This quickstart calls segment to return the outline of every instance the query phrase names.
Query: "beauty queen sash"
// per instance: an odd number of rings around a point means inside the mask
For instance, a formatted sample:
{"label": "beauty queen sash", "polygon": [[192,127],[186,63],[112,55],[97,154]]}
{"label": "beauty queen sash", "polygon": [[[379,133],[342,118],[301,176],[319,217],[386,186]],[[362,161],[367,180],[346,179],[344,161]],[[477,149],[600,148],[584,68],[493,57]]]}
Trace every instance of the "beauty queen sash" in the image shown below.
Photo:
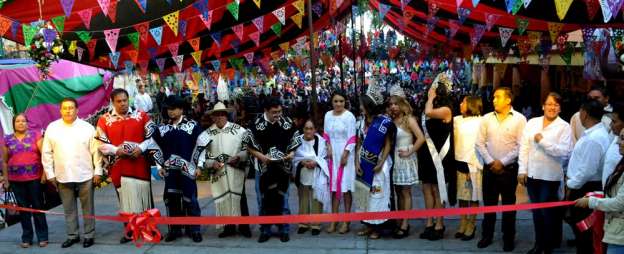
{"label": "beauty queen sash", "polygon": [[[329,178],[330,191],[337,193],[335,195],[337,199],[340,199],[342,192],[341,186],[343,175],[344,170],[344,166],[340,165],[338,169],[338,174],[336,183],[336,190],[332,189],[333,177],[333,150],[332,153],[329,157],[329,174],[330,180]],[[353,137],[350,137],[345,145],[344,150],[347,146],[351,144],[355,144],[356,142],[356,136],[351,136]],[[324,132],[323,137],[326,141],[328,143],[328,147],[331,147],[331,141],[329,136],[326,132],[325,134]]]}
{"label": "beauty queen sash", "polygon": [[450,133],[447,137],[443,146],[439,152],[437,150],[434,143],[429,134],[426,125],[427,116],[423,113],[421,120],[422,127],[426,142],[428,148],[434,165],[436,169],[436,173],[440,197],[443,205],[449,204],[448,196],[445,179],[444,173],[444,169],[442,161],[448,153],[450,148]]}

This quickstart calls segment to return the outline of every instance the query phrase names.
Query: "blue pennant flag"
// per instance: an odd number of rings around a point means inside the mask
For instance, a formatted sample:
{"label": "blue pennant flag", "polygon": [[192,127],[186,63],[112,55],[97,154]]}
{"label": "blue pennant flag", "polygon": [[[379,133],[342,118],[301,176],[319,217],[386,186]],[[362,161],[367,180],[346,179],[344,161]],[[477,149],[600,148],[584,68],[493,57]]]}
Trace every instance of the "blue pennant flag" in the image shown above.
{"label": "blue pennant flag", "polygon": [[220,61],[218,60],[215,60],[211,61],[212,66],[213,64],[214,69],[218,71],[219,69],[220,71]]}
{"label": "blue pennant flag", "polygon": [[114,66],[115,69],[119,68],[118,67],[118,61],[120,56],[120,52],[110,52],[109,55],[111,62]]}
{"label": "blue pennant flag", "polygon": [[220,48],[221,44],[221,39],[222,35],[221,31],[217,31],[219,32],[215,32],[211,33],[211,36],[213,40],[214,40],[216,44],[217,43]]}
{"label": "blue pennant flag", "polygon": [[163,27],[161,26],[158,27],[152,28],[149,30],[151,35],[152,35],[154,39],[160,47],[162,39],[162,35]]}
{"label": "blue pennant flag", "polygon": [[128,74],[132,73],[132,72],[134,65],[132,61],[124,61],[125,68],[125,72]]}

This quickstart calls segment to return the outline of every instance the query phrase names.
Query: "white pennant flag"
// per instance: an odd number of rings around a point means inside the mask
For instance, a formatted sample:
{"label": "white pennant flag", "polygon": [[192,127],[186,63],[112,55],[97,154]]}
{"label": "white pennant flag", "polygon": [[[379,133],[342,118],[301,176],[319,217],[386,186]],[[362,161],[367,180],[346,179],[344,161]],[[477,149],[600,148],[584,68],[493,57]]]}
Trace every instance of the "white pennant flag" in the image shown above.
{"label": "white pennant flag", "polygon": [[285,7],[280,7],[282,8],[277,9],[272,12],[278,19],[282,24],[283,25],[285,25]]}
{"label": "white pennant flag", "polygon": [[512,34],[514,30],[513,28],[499,27],[498,27],[502,46],[505,47]]}

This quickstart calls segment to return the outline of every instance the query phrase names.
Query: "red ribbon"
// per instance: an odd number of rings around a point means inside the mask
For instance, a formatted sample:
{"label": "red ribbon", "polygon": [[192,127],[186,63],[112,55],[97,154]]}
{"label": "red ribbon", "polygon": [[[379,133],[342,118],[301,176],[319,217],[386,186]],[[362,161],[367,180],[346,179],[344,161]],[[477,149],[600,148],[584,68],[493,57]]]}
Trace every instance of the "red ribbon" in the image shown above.
{"label": "red ribbon", "polygon": [[[591,229],[593,241],[594,253],[603,253],[602,239],[604,235],[604,212],[598,210],[594,210],[589,216],[576,224],[577,228],[582,232],[586,231]],[[604,198],[604,194],[600,192],[591,192],[586,194],[587,198],[588,197]]]}
{"label": "red ribbon", "polygon": [[159,218],[161,216],[158,209],[151,209],[139,214],[121,212],[119,217],[129,220],[125,228],[124,234],[126,237],[130,231],[132,235],[132,239],[136,246],[140,248],[144,242],[149,243],[159,243],[161,239],[161,234],[158,229],[157,224],[155,218]]}
{"label": "red ribbon", "polygon": [[[338,176],[336,182],[336,189],[332,190],[333,172],[333,154],[331,154],[330,154],[329,158],[328,163],[330,178],[329,185],[330,183],[330,191],[335,191],[335,196],[337,200],[340,200],[342,193],[341,185],[343,176],[344,169],[344,165],[340,165],[338,169]],[[351,136],[353,137],[350,137],[345,145],[345,149],[346,149],[348,145],[357,143],[357,137],[355,136]],[[330,136],[326,132],[325,134],[324,132],[323,137],[326,141],[328,143],[327,145],[331,146]],[[333,149],[332,148],[332,153],[333,153]]]}

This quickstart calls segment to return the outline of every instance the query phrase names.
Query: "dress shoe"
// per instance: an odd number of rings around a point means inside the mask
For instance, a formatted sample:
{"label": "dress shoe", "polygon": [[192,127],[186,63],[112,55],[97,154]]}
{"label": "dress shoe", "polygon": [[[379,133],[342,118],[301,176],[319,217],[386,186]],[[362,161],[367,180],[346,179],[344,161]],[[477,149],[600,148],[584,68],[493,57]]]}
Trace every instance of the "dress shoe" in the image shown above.
{"label": "dress shoe", "polygon": [[433,234],[434,230],[434,226],[429,226],[425,228],[424,232],[419,235],[420,239],[430,239]]}
{"label": "dress shoe", "polygon": [[288,233],[282,233],[280,237],[280,241],[283,242],[287,242],[291,239],[290,238]]}
{"label": "dress shoe", "polygon": [[261,243],[268,241],[270,238],[270,234],[262,233],[261,232],[260,238],[259,236],[258,242]]}
{"label": "dress shoe", "polygon": [[505,240],[503,244],[503,251],[506,252],[510,252],[514,250],[515,246],[515,244],[513,240]]}
{"label": "dress shoe", "polygon": [[87,248],[91,247],[94,243],[94,239],[92,238],[85,238],[83,242],[83,247],[86,248]]}
{"label": "dress shoe", "polygon": [[537,246],[535,246],[526,253],[528,254],[542,254],[543,252],[541,248]]}
{"label": "dress shoe", "polygon": [[202,242],[203,238],[201,234],[202,233],[196,232],[193,233],[191,233],[191,240],[192,238],[193,242],[197,242],[196,243]]}
{"label": "dress shoe", "polygon": [[485,248],[492,244],[492,238],[484,238],[480,240],[477,245],[478,248]]}
{"label": "dress shoe", "polygon": [[469,241],[473,239],[474,239],[475,235],[474,231],[473,233],[469,235],[465,235],[460,239],[463,241]]}
{"label": "dress shoe", "polygon": [[164,239],[165,242],[171,242],[175,240],[179,237],[181,236],[181,234],[176,232],[171,232],[167,233],[167,234]]}
{"label": "dress shoe", "polygon": [[246,238],[251,238],[252,234],[249,225],[239,225],[238,230],[239,233]]}
{"label": "dress shoe", "polygon": [[297,231],[297,234],[303,234],[309,230],[309,228],[307,227],[299,227]]}
{"label": "dress shoe", "polygon": [[320,229],[312,229],[311,231],[311,235],[315,236],[320,234]]}
{"label": "dress shoe", "polygon": [[131,241],[133,240],[125,236],[122,236],[120,240],[120,244],[124,244]]}
{"label": "dress shoe", "polygon": [[440,229],[434,229],[433,233],[430,239],[428,240],[434,241],[439,240],[444,238],[445,225]]}
{"label": "dress shoe", "polygon": [[68,239],[64,242],[62,243],[61,247],[63,248],[67,248],[71,246],[76,243],[79,243],[80,241],[79,237],[74,239]]}
{"label": "dress shoe", "polygon": [[236,231],[233,229],[226,228],[224,231],[219,234],[218,233],[218,238],[223,238],[236,235]]}

